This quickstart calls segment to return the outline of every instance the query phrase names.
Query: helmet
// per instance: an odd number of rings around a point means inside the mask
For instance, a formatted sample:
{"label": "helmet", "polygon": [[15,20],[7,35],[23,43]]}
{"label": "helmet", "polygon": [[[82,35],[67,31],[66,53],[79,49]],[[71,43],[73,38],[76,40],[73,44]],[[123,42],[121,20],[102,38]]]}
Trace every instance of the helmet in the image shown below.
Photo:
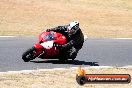
{"label": "helmet", "polygon": [[70,23],[68,27],[68,30],[75,30],[79,28],[79,22],[78,21],[74,21]]}

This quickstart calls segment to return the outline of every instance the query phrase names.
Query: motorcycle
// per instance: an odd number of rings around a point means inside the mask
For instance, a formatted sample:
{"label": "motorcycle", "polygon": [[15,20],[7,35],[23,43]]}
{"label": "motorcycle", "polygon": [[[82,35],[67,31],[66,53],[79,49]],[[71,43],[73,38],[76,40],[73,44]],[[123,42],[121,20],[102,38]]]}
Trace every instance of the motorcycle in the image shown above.
{"label": "motorcycle", "polygon": [[25,62],[29,62],[29,61],[34,59],[38,57],[38,58],[45,59],[55,59],[64,60],[66,59],[62,59],[60,56],[60,49],[55,46],[55,44],[60,44],[62,45],[67,43],[67,38],[63,35],[61,33],[50,31],[52,32],[42,32],[39,36],[39,42],[35,44],[34,45],[32,48],[30,48],[27,50],[22,54],[22,58]]}

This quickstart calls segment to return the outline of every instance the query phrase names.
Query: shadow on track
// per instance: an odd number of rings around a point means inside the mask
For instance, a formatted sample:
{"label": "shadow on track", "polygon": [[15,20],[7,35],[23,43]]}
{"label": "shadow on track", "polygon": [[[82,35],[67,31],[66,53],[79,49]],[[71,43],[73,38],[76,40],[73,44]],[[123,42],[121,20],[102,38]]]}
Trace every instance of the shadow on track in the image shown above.
{"label": "shadow on track", "polygon": [[66,62],[61,62],[58,60],[47,60],[45,61],[31,61],[29,62],[38,63],[46,63],[59,64],[66,64],[79,65],[84,65],[95,66],[99,66],[98,62],[88,62],[76,60],[71,61],[73,60],[64,61]]}

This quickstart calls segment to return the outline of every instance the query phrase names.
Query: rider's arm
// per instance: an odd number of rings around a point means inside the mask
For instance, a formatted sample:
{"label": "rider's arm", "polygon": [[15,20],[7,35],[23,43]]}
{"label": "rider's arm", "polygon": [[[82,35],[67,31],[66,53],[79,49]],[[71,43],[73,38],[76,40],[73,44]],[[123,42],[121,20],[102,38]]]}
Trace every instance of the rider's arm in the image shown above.
{"label": "rider's arm", "polygon": [[75,42],[76,41],[71,40],[71,41],[63,45],[62,46],[63,51],[64,50],[68,50],[72,48],[74,46]]}
{"label": "rider's arm", "polygon": [[60,26],[53,28],[45,30],[48,32],[51,31],[57,32],[61,32],[62,30],[62,32],[67,30],[66,26]]}
{"label": "rider's arm", "polygon": [[67,50],[73,47],[74,46],[76,46],[74,45],[78,43],[80,38],[80,35],[77,31],[76,33],[71,36],[75,36],[73,37],[72,37],[70,41],[67,43],[63,45],[62,44],[62,49]]}

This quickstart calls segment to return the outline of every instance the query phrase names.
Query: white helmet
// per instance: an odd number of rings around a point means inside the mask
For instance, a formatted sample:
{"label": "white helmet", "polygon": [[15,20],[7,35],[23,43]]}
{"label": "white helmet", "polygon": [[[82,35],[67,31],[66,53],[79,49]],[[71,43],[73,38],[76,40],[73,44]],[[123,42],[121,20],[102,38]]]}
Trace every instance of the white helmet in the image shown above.
{"label": "white helmet", "polygon": [[75,30],[79,28],[79,22],[78,21],[74,21],[70,23],[68,27],[68,30]]}

